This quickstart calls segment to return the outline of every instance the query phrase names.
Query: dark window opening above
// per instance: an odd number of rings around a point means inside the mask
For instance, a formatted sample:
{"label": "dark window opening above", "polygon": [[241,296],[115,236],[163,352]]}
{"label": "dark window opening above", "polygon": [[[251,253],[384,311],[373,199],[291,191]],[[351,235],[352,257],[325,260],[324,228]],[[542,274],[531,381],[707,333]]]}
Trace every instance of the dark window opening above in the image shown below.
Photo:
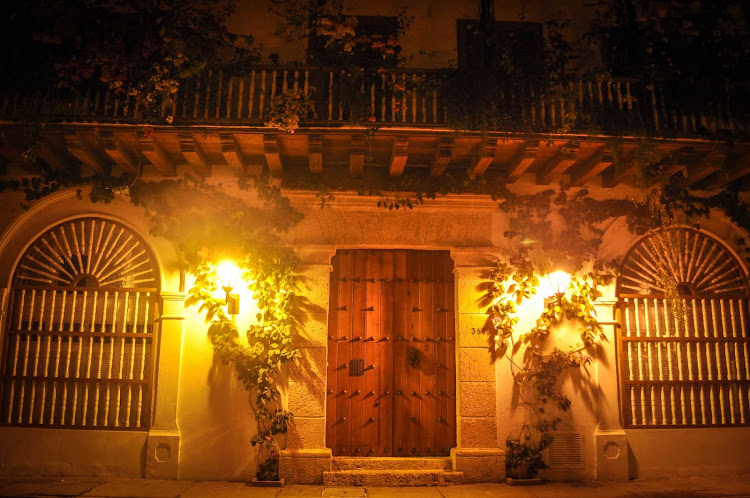
{"label": "dark window opening above", "polygon": [[542,72],[544,57],[544,49],[542,24],[527,22],[493,21],[483,28],[479,20],[457,19],[457,48],[459,69],[466,71],[485,71],[491,68],[509,74],[537,75]]}

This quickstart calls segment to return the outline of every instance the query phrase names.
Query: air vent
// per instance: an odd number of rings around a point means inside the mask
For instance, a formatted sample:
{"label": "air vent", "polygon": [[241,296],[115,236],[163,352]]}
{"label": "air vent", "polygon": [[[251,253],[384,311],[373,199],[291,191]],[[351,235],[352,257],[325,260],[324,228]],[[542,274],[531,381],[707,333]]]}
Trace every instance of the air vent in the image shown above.
{"label": "air vent", "polygon": [[548,449],[549,463],[550,468],[555,469],[572,469],[583,468],[584,464],[583,447],[583,434],[578,432],[556,432]]}

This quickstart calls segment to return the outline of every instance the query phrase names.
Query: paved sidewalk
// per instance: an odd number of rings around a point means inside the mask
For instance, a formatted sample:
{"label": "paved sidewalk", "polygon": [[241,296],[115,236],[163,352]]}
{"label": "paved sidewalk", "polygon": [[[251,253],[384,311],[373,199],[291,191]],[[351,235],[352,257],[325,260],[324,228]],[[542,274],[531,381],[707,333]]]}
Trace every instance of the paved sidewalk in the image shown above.
{"label": "paved sidewalk", "polygon": [[35,496],[131,497],[138,498],[159,498],[166,497],[197,498],[201,497],[234,498],[340,497],[357,498],[468,498],[501,497],[519,498],[596,497],[610,498],[621,497],[633,498],[638,497],[750,497],[750,475],[736,476],[694,476],[681,478],[637,480],[621,483],[603,483],[591,481],[566,483],[554,482],[531,487],[511,487],[500,484],[482,484],[440,487],[385,488],[381,487],[337,488],[318,486],[288,486],[282,489],[249,487],[241,482],[203,481],[174,481],[158,480],[90,478],[0,477],[0,497]]}

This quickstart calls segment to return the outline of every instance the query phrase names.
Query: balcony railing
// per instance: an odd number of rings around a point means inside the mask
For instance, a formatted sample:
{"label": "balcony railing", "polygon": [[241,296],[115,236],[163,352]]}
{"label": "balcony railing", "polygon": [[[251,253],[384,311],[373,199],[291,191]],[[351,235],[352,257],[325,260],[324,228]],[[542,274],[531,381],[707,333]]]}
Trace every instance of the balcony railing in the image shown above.
{"label": "balcony railing", "polygon": [[[355,124],[382,126],[482,128],[500,131],[577,131],[591,133],[678,136],[710,135],[723,132],[743,135],[750,129],[747,108],[748,85],[734,86],[724,85],[686,103],[685,95],[691,95],[683,88],[665,88],[634,80],[570,81],[552,84],[527,81],[494,81],[492,85],[483,84],[481,75],[470,78],[456,70],[428,70],[398,69],[383,71],[362,70],[349,72],[328,68],[296,66],[257,66],[241,73],[226,67],[207,70],[198,77],[182,82],[176,94],[164,96],[149,115],[165,120],[171,115],[174,125],[199,125],[263,126],[276,96],[284,92],[300,92],[314,101],[317,115],[300,116],[302,126],[337,126]],[[51,90],[45,93],[21,93],[0,95],[0,119],[11,121],[45,120],[50,121],[132,123],[143,121],[143,107],[138,97],[115,95],[102,84],[94,82],[72,91]]]}

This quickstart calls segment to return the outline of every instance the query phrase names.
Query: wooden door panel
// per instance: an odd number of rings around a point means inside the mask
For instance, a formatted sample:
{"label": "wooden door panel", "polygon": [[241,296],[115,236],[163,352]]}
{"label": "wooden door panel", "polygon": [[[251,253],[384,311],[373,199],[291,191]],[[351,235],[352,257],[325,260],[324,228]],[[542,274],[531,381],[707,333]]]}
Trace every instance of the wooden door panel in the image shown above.
{"label": "wooden door panel", "polygon": [[364,384],[364,388],[360,397],[360,402],[364,408],[364,418],[362,434],[364,445],[361,451],[365,456],[372,456],[380,453],[381,442],[380,437],[380,428],[381,420],[379,407],[373,406],[373,400],[380,389],[380,378],[379,374],[382,369],[381,362],[380,347],[377,341],[380,337],[380,317],[379,313],[380,305],[380,258],[378,252],[368,251],[364,254],[365,258],[365,278],[363,284],[365,288],[365,301],[363,309],[365,325],[362,340],[366,350]]}
{"label": "wooden door panel", "polygon": [[437,254],[433,252],[419,252],[419,304],[416,312],[419,316],[419,346],[421,353],[421,360],[418,369],[420,373],[420,385],[421,391],[419,392],[420,412],[419,422],[420,426],[420,443],[416,453],[423,456],[432,456],[435,446],[435,404],[432,394],[435,389],[436,359],[436,353],[434,345],[435,336],[433,319],[435,315],[433,294],[434,288],[434,266]]}
{"label": "wooden door panel", "polygon": [[381,255],[379,298],[380,302],[380,335],[378,342],[380,350],[381,366],[379,374],[380,380],[380,386],[378,391],[378,398],[372,403],[379,408],[380,426],[380,448],[382,456],[392,456],[393,426],[393,376],[394,336],[393,332],[394,314],[393,310],[394,302],[394,251],[383,251]]}
{"label": "wooden door panel", "polygon": [[396,251],[394,255],[393,304],[393,394],[393,447],[392,452],[393,456],[404,456],[404,446],[408,438],[409,428],[405,421],[409,413],[408,393],[407,344],[406,334],[408,317],[407,308],[408,293],[407,272],[407,251]]}
{"label": "wooden door panel", "polygon": [[[353,257],[352,282],[352,330],[350,342],[351,348],[351,356],[350,360],[361,361],[366,365],[367,360],[366,345],[364,341],[365,331],[366,286],[363,280],[366,269],[366,253],[360,251],[352,252]],[[365,375],[354,375],[351,369],[352,365],[348,365],[346,370],[350,386],[349,402],[351,407],[350,444],[351,448],[349,454],[359,456],[362,447],[369,443],[364,437],[366,420],[362,401],[365,388]]]}
{"label": "wooden door panel", "polygon": [[351,418],[351,402],[350,398],[351,390],[348,372],[348,365],[351,359],[352,315],[352,300],[353,290],[350,282],[353,266],[352,253],[343,253],[338,261],[339,269],[338,302],[339,308],[335,311],[338,315],[338,330],[335,331],[337,355],[335,367],[336,373],[335,377],[337,382],[334,394],[337,408],[337,417],[334,434],[335,438],[334,446],[345,452],[350,447],[350,435],[352,431]]}
{"label": "wooden door panel", "polygon": [[344,250],[337,253],[333,260],[329,325],[329,344],[327,428],[326,442],[337,456],[437,456],[448,455],[456,440],[455,391],[455,358],[452,263],[448,252],[360,250]]}

